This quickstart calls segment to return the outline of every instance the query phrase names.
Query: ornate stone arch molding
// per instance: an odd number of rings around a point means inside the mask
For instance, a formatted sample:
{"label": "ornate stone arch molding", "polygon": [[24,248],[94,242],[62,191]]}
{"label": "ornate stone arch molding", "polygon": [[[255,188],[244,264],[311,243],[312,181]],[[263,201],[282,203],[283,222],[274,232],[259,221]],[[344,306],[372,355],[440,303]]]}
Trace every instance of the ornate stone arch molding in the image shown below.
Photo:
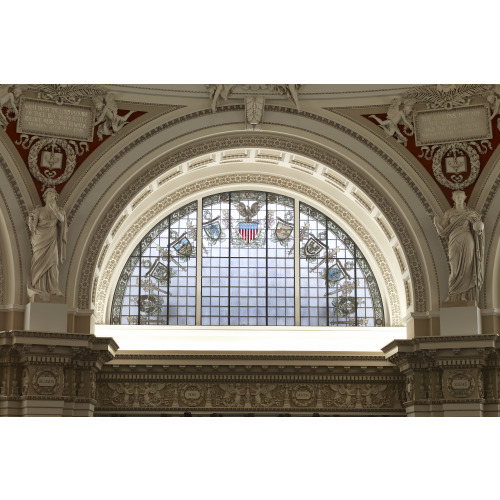
{"label": "ornate stone arch molding", "polygon": [[[416,288],[412,307],[415,312],[426,312],[439,304],[439,280],[437,271],[435,261],[441,264],[445,254],[439,248],[439,243],[431,245],[425,236],[433,226],[431,214],[440,206],[410,165],[393,151],[386,149],[375,136],[357,123],[339,116],[333,118],[319,115],[315,112],[299,111],[282,106],[266,106],[266,112],[276,123],[268,123],[273,132],[241,132],[244,105],[229,105],[218,109],[215,116],[207,108],[178,116],[165,123],[154,122],[151,129],[144,128],[137,131],[137,137],[103,164],[93,166],[85,175],[86,183],[76,186],[68,208],[68,221],[78,221],[78,241],[71,242],[70,259],[63,269],[62,278],[66,280],[66,289],[70,302],[76,306],[77,289],[72,287],[79,281],[78,271],[88,266],[82,261],[87,258],[82,252],[94,235],[111,190],[119,193],[135,174],[134,182],[139,191],[168,169],[186,160],[217,150],[255,145],[259,147],[292,147],[298,154],[327,157],[323,162],[330,168],[343,168],[355,184],[361,176],[364,184],[375,188],[378,194],[372,201],[381,207],[392,206],[393,210],[388,219],[392,225],[401,222],[407,229],[401,233],[396,229],[398,240],[405,233],[408,246],[403,249],[411,266],[420,268],[416,275],[412,269],[412,286],[420,287],[421,293]],[[357,164],[344,163],[334,156],[339,147],[339,157],[358,157]],[[105,211],[112,220],[115,206]],[[298,115],[291,123],[289,113]],[[98,203],[101,207],[100,212],[93,209]],[[102,185],[106,185],[107,192],[103,195]],[[158,163],[156,157],[168,158]],[[396,192],[398,201],[390,199]],[[418,258],[412,257],[417,247]],[[143,176],[140,172],[147,169],[148,173]],[[118,170],[120,177],[112,179]],[[211,132],[211,139],[205,138]],[[148,149],[146,143],[154,146]],[[188,120],[193,123],[186,127]],[[419,214],[413,211],[418,207]],[[90,229],[85,233],[83,227]]]}
{"label": "ornate stone arch molding", "polygon": [[0,305],[4,303],[4,280],[5,282],[4,275],[4,271],[3,267],[2,254],[0,249]]}
{"label": "ornate stone arch molding", "polygon": [[245,147],[258,147],[292,152],[320,162],[333,172],[338,171],[368,194],[373,203],[377,205],[385,215],[404,251],[409,267],[412,289],[412,301],[415,311],[422,312],[427,310],[426,280],[417,250],[418,242],[411,237],[407,227],[411,222],[403,222],[404,219],[380,191],[365,177],[358,170],[334,157],[331,151],[295,139],[257,134],[246,134],[237,136],[229,136],[202,140],[172,153],[162,160],[150,167],[125,188],[120,191],[108,205],[110,207],[105,216],[100,217],[96,214],[90,214],[89,218],[96,222],[91,237],[87,237],[86,251],[80,263],[72,266],[68,275],[68,283],[75,283],[75,291],[79,289],[79,300],[78,305],[82,310],[91,306],[91,296],[97,284],[94,280],[98,259],[106,245],[105,240],[127,204],[139,194],[149,183],[166,176],[167,172],[174,170],[176,166],[186,161],[224,149],[235,149]]}
{"label": "ornate stone arch molding", "polygon": [[11,169],[4,158],[0,153],[0,211],[0,250],[3,262],[3,285],[4,289],[3,304],[23,304],[25,296],[26,269],[31,259],[31,251],[27,226],[24,222],[28,214],[28,207],[23,194],[27,196],[24,186],[19,187],[18,178],[12,173],[16,169]]}
{"label": "ornate stone arch molding", "polygon": [[24,282],[23,278],[21,261],[22,261],[17,232],[11,212],[8,206],[3,192],[0,190],[0,304],[10,305],[22,303],[23,291],[22,283]]}
{"label": "ornate stone arch molding", "polygon": [[[268,172],[212,173],[205,172],[201,179],[184,184],[180,187],[171,187],[145,206],[128,225],[117,233],[114,243],[110,244],[107,253],[99,263],[101,270],[95,290],[95,314],[97,323],[105,323],[108,316],[115,284],[124,262],[137,243],[137,238],[141,236],[145,229],[150,228],[168,213],[179,206],[189,201],[211,193],[234,189],[257,189],[281,192],[317,205],[321,209],[335,218],[351,235],[356,242],[362,245],[365,255],[371,263],[380,284],[390,326],[402,326],[402,318],[405,307],[403,280],[394,275],[395,258],[391,261],[387,258],[388,239],[383,248],[358,217],[343,204],[338,202],[329,194],[294,178],[293,175],[285,176],[280,168],[280,175],[272,174]],[[348,197],[338,192],[338,198],[343,199]],[[363,216],[362,210],[360,207],[357,212]]]}
{"label": "ornate stone arch molding", "polygon": [[30,209],[34,206],[40,203],[40,199],[30,175],[19,154],[11,144],[5,144],[0,139],[0,166],[5,175],[11,190],[22,213],[23,217],[27,217]]}
{"label": "ornate stone arch molding", "polygon": [[483,306],[493,314],[500,316],[500,282],[499,278],[500,274],[500,191],[496,191],[495,195],[490,199],[487,205],[483,209],[482,214],[485,225],[486,243],[485,268],[485,279],[482,292]]}

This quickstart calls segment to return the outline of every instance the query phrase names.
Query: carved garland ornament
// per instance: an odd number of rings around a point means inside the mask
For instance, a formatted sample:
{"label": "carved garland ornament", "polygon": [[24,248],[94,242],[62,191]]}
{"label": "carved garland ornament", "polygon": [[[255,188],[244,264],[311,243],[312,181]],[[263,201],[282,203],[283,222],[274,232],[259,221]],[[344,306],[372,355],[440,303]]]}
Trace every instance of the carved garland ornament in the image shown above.
{"label": "carved garland ornament", "polygon": [[236,381],[197,383],[177,383],[164,380],[156,382],[103,382],[98,384],[98,406],[102,408],[140,409],[149,410],[160,408],[182,408],[205,409],[211,408],[259,410],[292,408],[297,410],[316,409],[354,411],[386,410],[390,411],[401,410],[402,402],[398,395],[398,386],[393,383],[360,383],[355,381],[344,383],[286,383],[250,381]]}
{"label": "carved garland ornament", "polygon": [[377,243],[366,229],[351,213],[328,196],[311,187],[292,180],[276,176],[260,174],[235,174],[213,177],[184,186],[171,195],[167,195],[141,216],[128,230],[114,249],[100,277],[97,290],[95,308],[96,322],[102,325],[105,321],[105,302],[110,292],[109,287],[118,262],[130,246],[132,241],[141,230],[151,224],[151,220],[160,213],[167,211],[170,206],[177,201],[214,187],[220,187],[230,184],[264,184],[268,186],[277,186],[310,197],[325,206],[339,216],[344,223],[356,233],[369,249],[370,253],[382,275],[390,306],[391,320],[391,326],[400,326],[402,321],[398,294],[393,273]]}

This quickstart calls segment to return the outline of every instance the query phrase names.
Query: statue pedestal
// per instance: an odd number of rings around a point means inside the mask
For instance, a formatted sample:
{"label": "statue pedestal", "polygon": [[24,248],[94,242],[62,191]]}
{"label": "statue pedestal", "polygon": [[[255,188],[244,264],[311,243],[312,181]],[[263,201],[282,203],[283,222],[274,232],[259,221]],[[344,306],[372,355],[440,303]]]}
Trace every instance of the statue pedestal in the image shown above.
{"label": "statue pedestal", "polygon": [[26,305],[24,321],[24,330],[29,331],[45,332],[64,333],[68,332],[67,323],[67,305],[62,303],[36,302],[31,302]]}
{"label": "statue pedestal", "polygon": [[477,335],[482,333],[480,309],[475,302],[445,302],[441,304],[440,317],[440,336],[456,336]]}

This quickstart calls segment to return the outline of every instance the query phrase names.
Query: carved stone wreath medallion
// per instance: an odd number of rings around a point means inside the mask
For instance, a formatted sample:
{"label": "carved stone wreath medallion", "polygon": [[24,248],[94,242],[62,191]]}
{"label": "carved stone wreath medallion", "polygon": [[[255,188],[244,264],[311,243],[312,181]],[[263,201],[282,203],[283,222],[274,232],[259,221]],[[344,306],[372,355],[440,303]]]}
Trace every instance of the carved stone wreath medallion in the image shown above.
{"label": "carved stone wreath medallion", "polygon": [[206,398],[206,393],[204,389],[200,386],[192,384],[187,384],[180,387],[179,392],[179,396],[180,404],[191,407],[204,406]]}
{"label": "carved stone wreath medallion", "polygon": [[459,190],[464,189],[474,183],[478,176],[480,171],[480,162],[479,155],[473,147],[464,143],[454,143],[439,148],[435,155],[434,153],[432,166],[434,175],[437,181],[446,187],[452,190]]}
{"label": "carved stone wreath medallion", "polygon": [[49,370],[41,370],[36,372],[33,378],[33,387],[36,392],[41,395],[50,395],[54,394],[57,390],[59,386],[60,382],[60,377],[55,373]]}
{"label": "carved stone wreath medallion", "polygon": [[312,385],[306,384],[308,385],[299,385],[292,388],[291,393],[291,400],[294,406],[305,407],[310,407],[316,405],[316,396],[314,388]]}
{"label": "carved stone wreath medallion", "polygon": [[[28,158],[28,164],[31,174],[39,181],[46,186],[51,187],[64,183],[71,177],[76,165],[76,154],[74,149],[67,141],[63,139],[46,138],[39,141],[31,147]],[[42,152],[42,157],[44,153],[48,153],[48,163],[44,167],[43,158],[39,162],[40,153]],[[61,153],[54,153],[54,149],[60,150],[64,150],[66,161],[63,160]],[[56,178],[58,169],[63,169],[63,174]],[[52,146],[52,151],[42,151],[49,146]],[[51,159],[57,163],[51,164]]]}
{"label": "carved stone wreath medallion", "polygon": [[459,398],[465,398],[469,396],[473,393],[475,387],[475,383],[474,379],[471,374],[465,371],[456,371],[458,372],[453,372],[448,376],[447,385],[448,390],[452,396]]}

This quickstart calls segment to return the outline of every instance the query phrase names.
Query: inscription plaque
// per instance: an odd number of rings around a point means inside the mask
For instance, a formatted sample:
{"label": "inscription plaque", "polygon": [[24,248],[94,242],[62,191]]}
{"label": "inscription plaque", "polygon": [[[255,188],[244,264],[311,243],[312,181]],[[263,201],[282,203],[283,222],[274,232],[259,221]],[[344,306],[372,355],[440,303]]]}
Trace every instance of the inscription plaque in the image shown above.
{"label": "inscription plaque", "polygon": [[296,391],[295,396],[298,400],[310,400],[312,397],[312,395],[310,391],[306,388],[301,388]]}
{"label": "inscription plaque", "polygon": [[95,115],[93,107],[82,105],[59,105],[36,99],[21,97],[19,108],[20,112],[17,124],[17,132],[22,133],[41,136],[54,137],[90,142],[93,140],[93,134]]}
{"label": "inscription plaque", "polygon": [[492,138],[492,133],[491,122],[489,118],[489,110],[487,104],[481,104],[452,109],[423,110],[414,112],[415,132],[415,141],[417,146],[433,145],[449,143],[482,140],[488,140]]}
{"label": "inscription plaque", "polygon": [[186,399],[191,400],[195,400],[200,398],[201,396],[200,392],[196,389],[189,389],[185,391],[184,396]]}

